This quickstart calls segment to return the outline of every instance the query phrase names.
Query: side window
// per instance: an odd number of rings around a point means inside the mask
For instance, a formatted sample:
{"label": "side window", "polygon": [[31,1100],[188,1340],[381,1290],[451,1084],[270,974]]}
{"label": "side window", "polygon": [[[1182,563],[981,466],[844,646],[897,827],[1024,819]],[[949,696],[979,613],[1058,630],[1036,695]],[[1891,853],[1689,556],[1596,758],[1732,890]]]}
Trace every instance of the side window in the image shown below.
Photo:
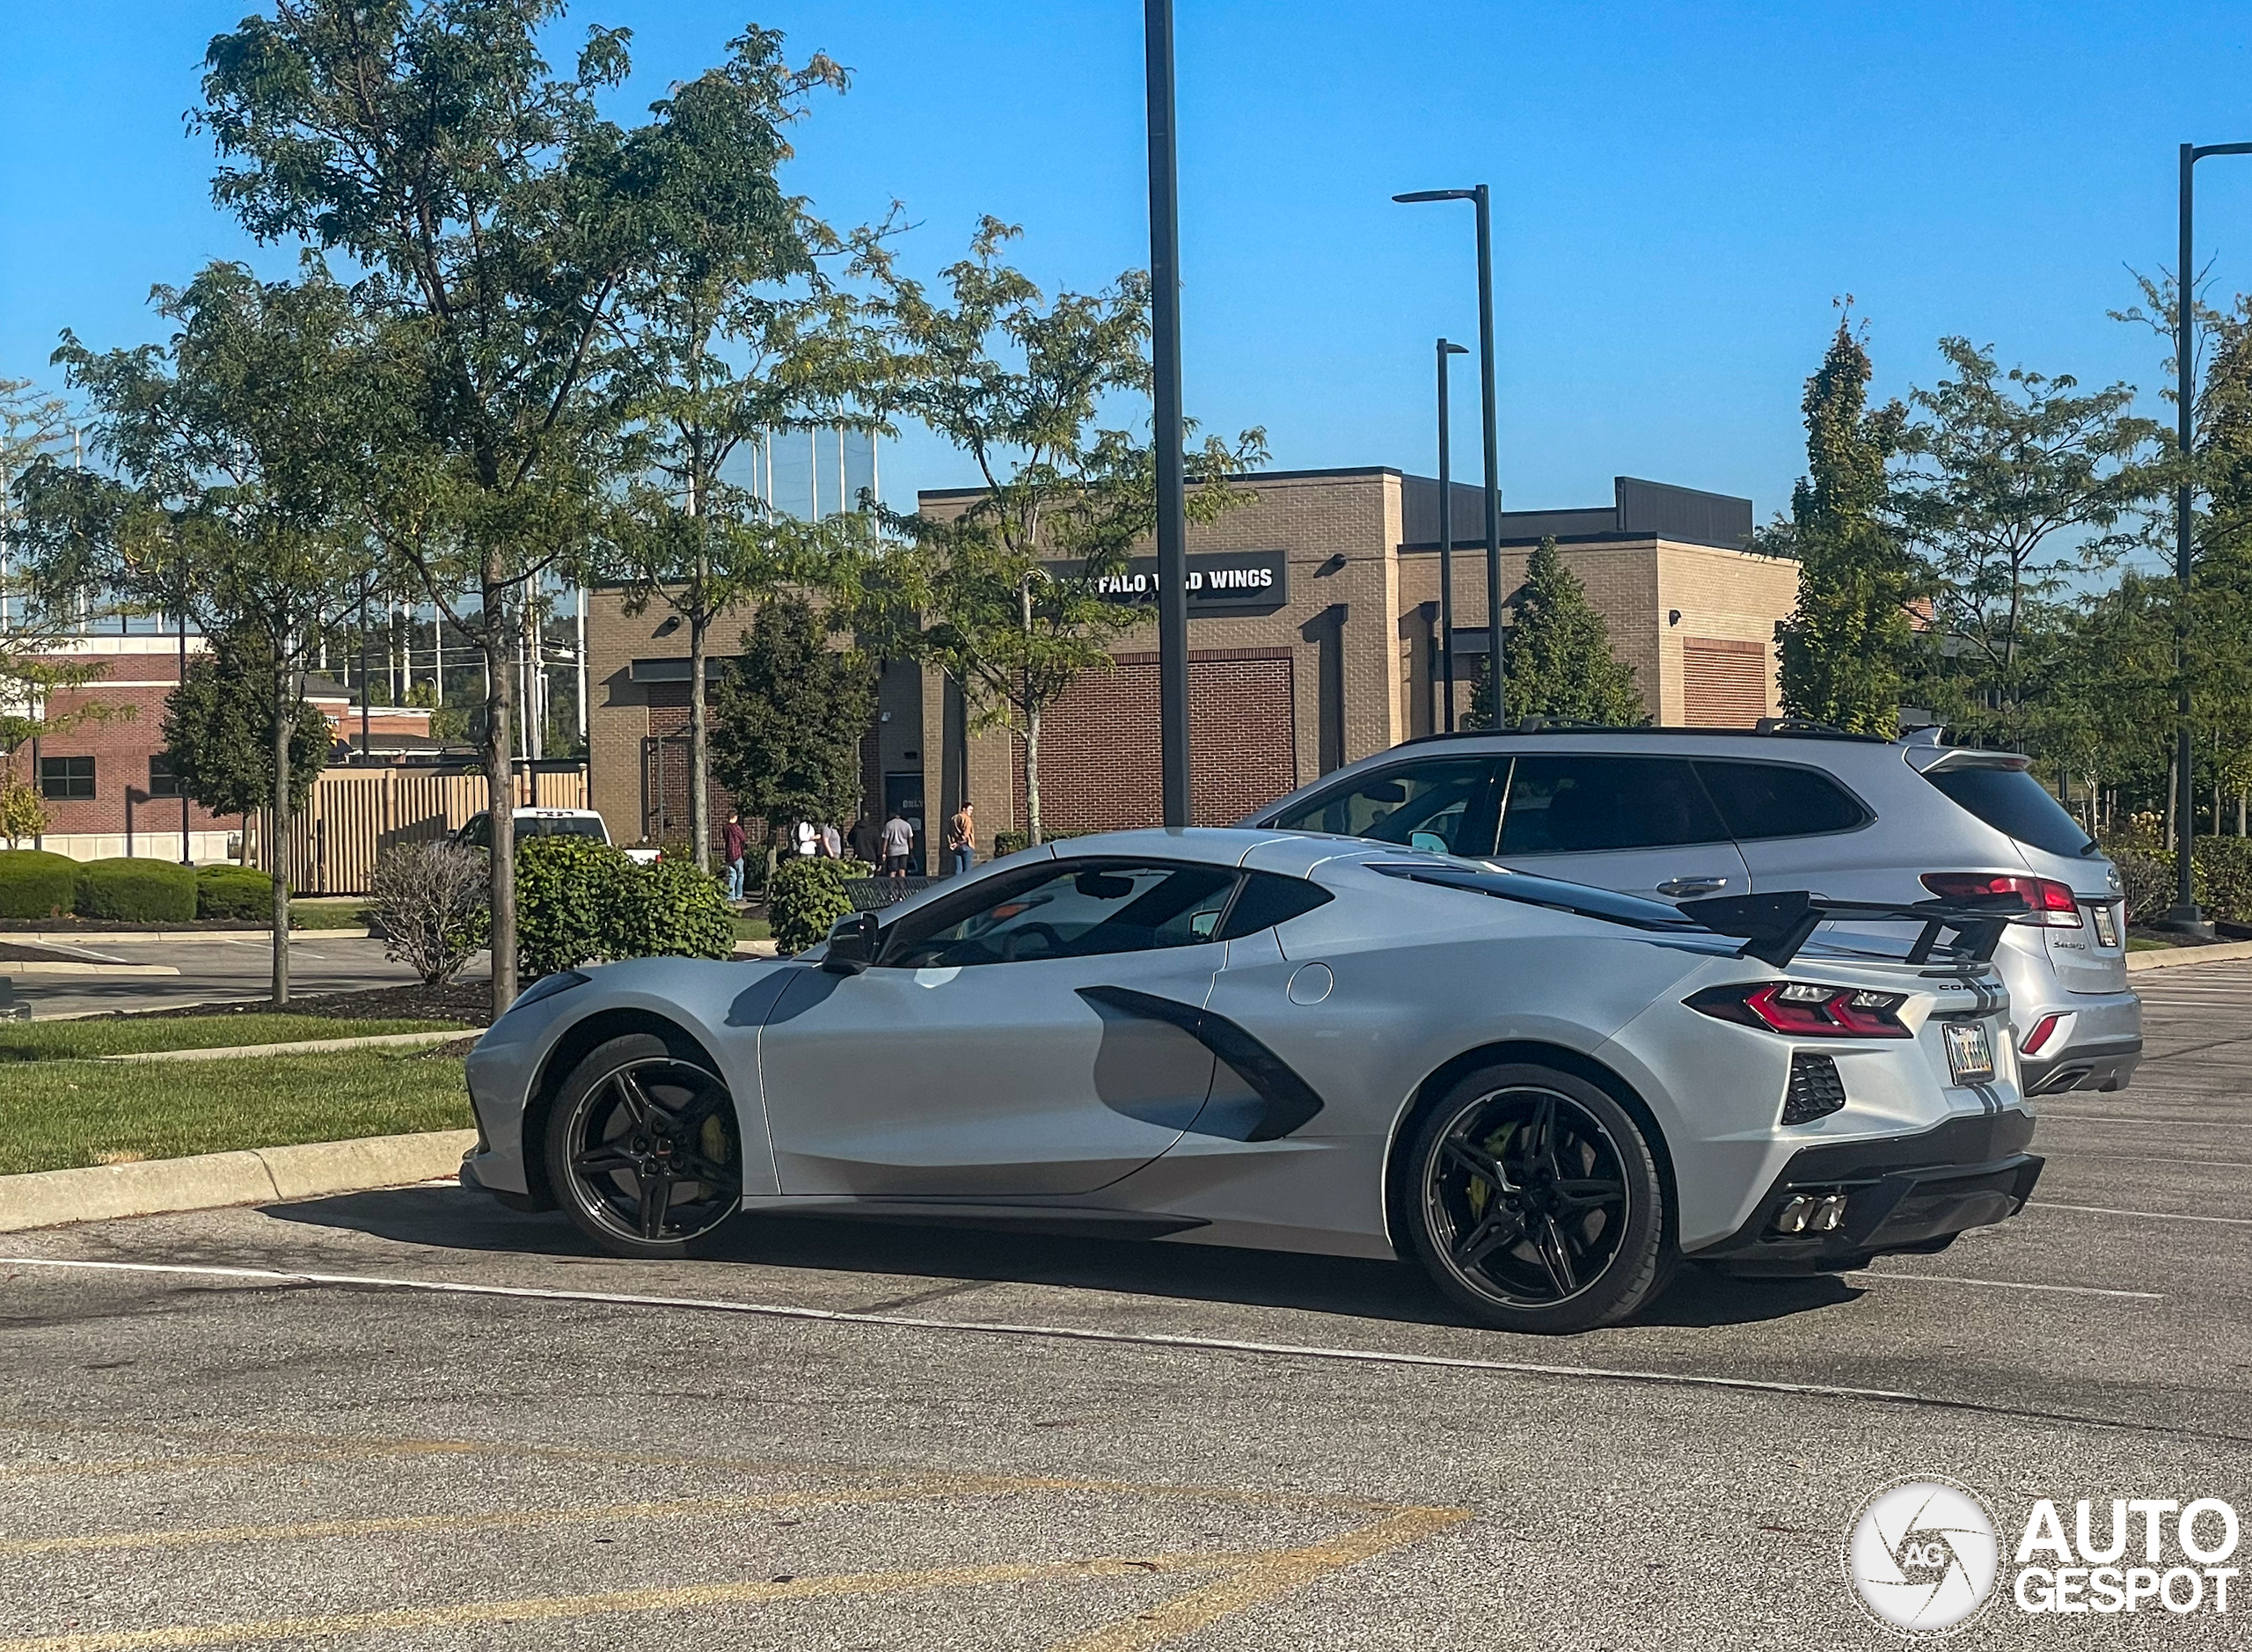
{"label": "side window", "polygon": [[1278,828],[1349,836],[1465,856],[1491,853],[1495,764],[1485,759],[1455,758],[1401,765],[1366,776],[1300,806],[1273,822]]}
{"label": "side window", "polygon": [[1306,880],[1254,871],[1247,874],[1244,887],[1227,913],[1225,926],[1216,938],[1234,940],[1280,925],[1328,903],[1334,898],[1329,891]]}
{"label": "side window", "polygon": [[1216,939],[1219,919],[1237,881],[1237,873],[1224,867],[1084,860],[1061,863],[984,888],[969,910],[954,905],[924,915],[935,926],[905,928],[884,949],[883,966],[910,968],[976,965],[1087,956],[1195,945]]}
{"label": "side window", "polygon": [[1686,759],[1571,755],[1519,757],[1515,765],[1501,832],[1499,853],[1503,857],[1551,853],[1589,852],[1725,841],[1729,835]]}
{"label": "side window", "polygon": [[491,848],[491,822],[488,814],[480,812],[464,827],[458,835],[458,841],[467,846],[487,849]]}
{"label": "side window", "polygon": [[1694,765],[1733,837],[1740,840],[1766,839],[1850,830],[1865,823],[1870,818],[1865,808],[1825,774],[1809,769],[1760,763],[1698,761]]}

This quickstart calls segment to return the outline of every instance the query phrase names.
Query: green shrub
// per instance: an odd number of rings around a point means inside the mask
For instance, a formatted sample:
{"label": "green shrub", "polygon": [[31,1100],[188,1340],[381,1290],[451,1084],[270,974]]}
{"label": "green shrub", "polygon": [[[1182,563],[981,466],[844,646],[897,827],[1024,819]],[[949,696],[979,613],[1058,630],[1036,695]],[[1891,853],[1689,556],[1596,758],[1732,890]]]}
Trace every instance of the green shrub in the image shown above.
{"label": "green shrub", "polygon": [[[996,831],[993,837],[993,857],[997,859],[1019,852],[1029,845],[1027,832],[1010,828]],[[1092,834],[1071,831],[1049,831],[1043,835],[1042,843],[1054,843]]]}
{"label": "green shrub", "polygon": [[437,985],[448,981],[490,938],[489,860],[484,851],[443,841],[398,844],[377,864],[369,889],[384,934],[385,958],[412,966],[426,984]]}
{"label": "green shrub", "polygon": [[74,911],[79,864],[65,856],[36,850],[0,850],[0,918],[40,918],[67,915]]}
{"label": "green shrub", "polygon": [[2193,878],[2203,886],[2197,897],[2209,917],[2233,921],[2252,920],[2252,839],[2230,837],[2206,837],[2195,839],[2193,856]]}
{"label": "green shrub", "polygon": [[113,858],[85,863],[77,869],[75,909],[80,917],[138,923],[178,923],[194,920],[197,908],[195,875],[191,868],[172,862],[139,858]]}
{"label": "green shrub", "polygon": [[649,865],[630,866],[604,922],[603,954],[611,959],[664,955],[724,959],[732,955],[735,940],[734,916],[720,881],[688,861],[667,859]]}
{"label": "green shrub", "polygon": [[847,880],[869,876],[871,870],[865,862],[813,856],[789,856],[779,864],[768,888],[768,910],[772,936],[779,951],[789,954],[802,951],[823,940],[836,920],[850,913],[852,906],[844,887]]}
{"label": "green shrub", "polygon": [[195,875],[196,917],[202,918],[233,921],[271,922],[273,903],[272,881],[268,875],[253,868],[234,865],[212,865],[199,869]]}
{"label": "green shrub", "polygon": [[530,838],[517,845],[515,866],[519,977],[528,982],[593,959],[609,956],[604,931],[618,906],[623,884],[633,864],[622,851],[589,837],[559,836]]}

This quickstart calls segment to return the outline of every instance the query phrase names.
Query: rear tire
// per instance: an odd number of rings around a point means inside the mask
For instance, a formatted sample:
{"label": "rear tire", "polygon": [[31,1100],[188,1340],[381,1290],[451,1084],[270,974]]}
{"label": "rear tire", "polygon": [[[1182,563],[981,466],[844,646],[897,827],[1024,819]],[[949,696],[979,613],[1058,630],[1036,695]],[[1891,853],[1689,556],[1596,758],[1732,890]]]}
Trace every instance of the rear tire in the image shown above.
{"label": "rear tire", "polygon": [[1548,1335],[1582,1331],[1624,1320],[1653,1299],[1668,1282],[1677,1260],[1664,1183],[1643,1128],[1614,1098],[1584,1078],[1539,1065],[1508,1063],[1473,1071],[1453,1085],[1423,1118],[1409,1148],[1404,1222],[1414,1254],[1440,1289],[1479,1322],[1496,1329]]}
{"label": "rear tire", "polygon": [[610,1040],[591,1051],[567,1077],[551,1111],[545,1151],[549,1181],[558,1202],[586,1237],[613,1255],[641,1259],[680,1258],[735,1216],[741,1199],[742,1153],[737,1113],[726,1085],[694,1050],[680,1051],[654,1034],[633,1034]]}

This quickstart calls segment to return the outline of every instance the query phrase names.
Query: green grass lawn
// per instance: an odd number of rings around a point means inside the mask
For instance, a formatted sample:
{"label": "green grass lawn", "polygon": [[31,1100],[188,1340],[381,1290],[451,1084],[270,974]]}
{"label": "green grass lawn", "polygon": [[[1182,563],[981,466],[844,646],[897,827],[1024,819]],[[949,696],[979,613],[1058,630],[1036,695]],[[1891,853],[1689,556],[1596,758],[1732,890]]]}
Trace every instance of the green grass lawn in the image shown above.
{"label": "green grass lawn", "polygon": [[[427,1020],[362,1020],[281,1013],[246,1013],[238,1015],[40,1022],[0,1022],[0,1063],[50,1061],[172,1049],[205,1049],[384,1034],[452,1029],[460,1023]],[[462,1027],[466,1035],[477,1029]]]}
{"label": "green grass lawn", "polygon": [[2141,937],[2130,937],[2125,943],[2125,950],[2130,952],[2156,950],[2174,950],[2173,943]]}
{"label": "green grass lawn", "polygon": [[767,917],[736,915],[733,919],[737,941],[771,939],[771,925]]}
{"label": "green grass lawn", "polygon": [[363,1050],[160,1064],[48,1061],[13,1067],[0,1087],[0,1174],[175,1157],[205,1152],[470,1127],[461,1057],[433,1052]]}
{"label": "green grass lawn", "polygon": [[291,906],[291,925],[295,930],[325,930],[368,927],[370,910],[364,903],[348,900],[292,900]]}

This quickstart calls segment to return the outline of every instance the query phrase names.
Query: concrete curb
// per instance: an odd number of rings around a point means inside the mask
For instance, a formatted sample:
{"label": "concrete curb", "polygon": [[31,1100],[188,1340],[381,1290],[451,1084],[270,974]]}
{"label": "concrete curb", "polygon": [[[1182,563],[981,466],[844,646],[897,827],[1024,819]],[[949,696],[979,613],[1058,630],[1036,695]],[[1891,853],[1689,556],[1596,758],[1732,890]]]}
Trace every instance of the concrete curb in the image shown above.
{"label": "concrete curb", "polygon": [[100,963],[77,961],[30,961],[0,960],[0,977],[20,975],[33,975],[117,977],[177,977],[181,972],[176,966]]}
{"label": "concrete curb", "polygon": [[17,1232],[69,1224],[313,1197],[399,1186],[452,1175],[477,1137],[474,1129],[404,1135],[216,1153],[171,1159],[0,1176],[0,1232]]}
{"label": "concrete curb", "polygon": [[2252,940],[2220,944],[2135,952],[2126,954],[2125,966],[2130,972],[2175,968],[2207,963],[2252,959]]}
{"label": "concrete curb", "polygon": [[441,1044],[454,1042],[472,1042],[482,1036],[483,1028],[464,1027],[453,1029],[350,1036],[242,1046],[139,1052],[99,1056],[88,1059],[113,1063],[209,1060],[276,1055],[317,1053],[376,1048]]}
{"label": "concrete curb", "polygon": [[734,955],[739,957],[772,958],[779,955],[778,944],[771,939],[764,940],[739,940],[735,944]]}

